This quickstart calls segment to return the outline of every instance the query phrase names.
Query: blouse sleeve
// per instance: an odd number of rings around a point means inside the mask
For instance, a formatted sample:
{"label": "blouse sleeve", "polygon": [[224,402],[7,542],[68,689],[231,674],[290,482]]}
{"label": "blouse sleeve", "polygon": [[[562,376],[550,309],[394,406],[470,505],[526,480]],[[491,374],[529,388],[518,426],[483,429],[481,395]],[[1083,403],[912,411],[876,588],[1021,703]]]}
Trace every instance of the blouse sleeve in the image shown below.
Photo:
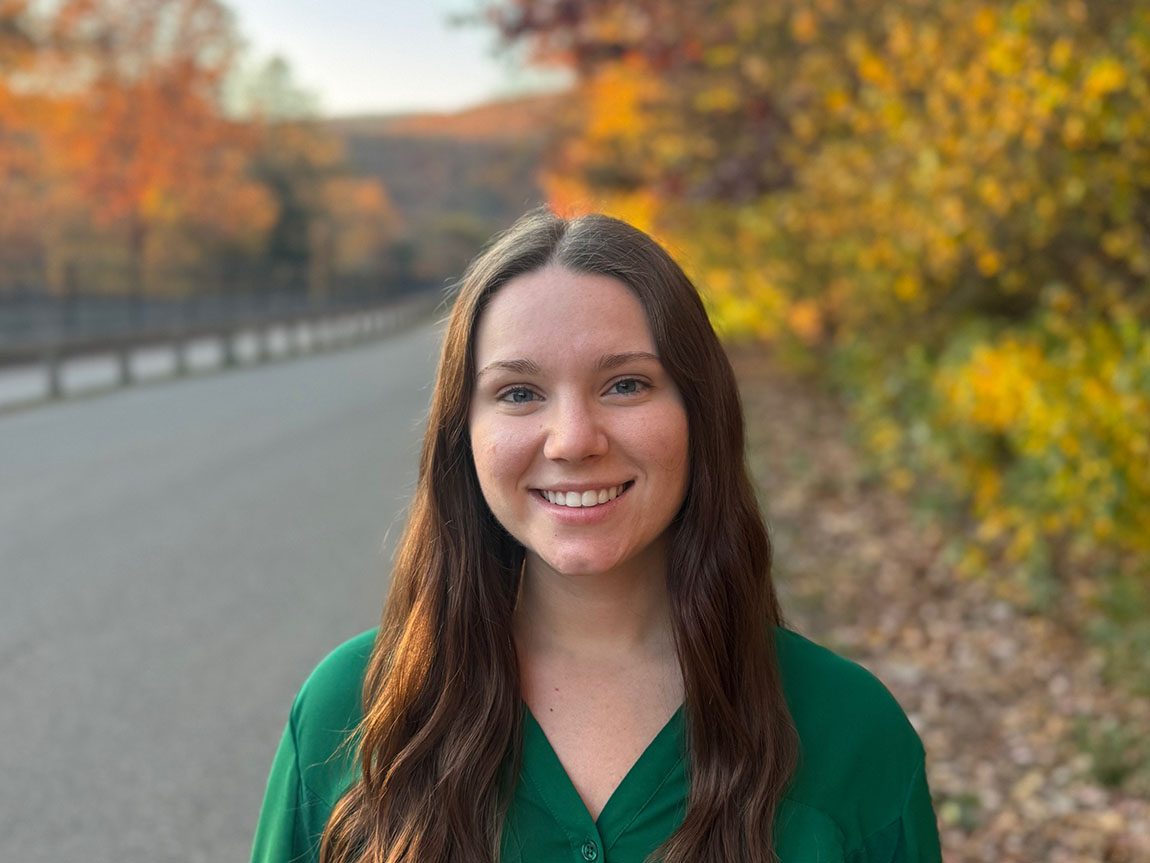
{"label": "blouse sleeve", "polygon": [[865,838],[862,847],[845,857],[845,863],[941,863],[941,851],[936,821],[922,763],[921,761],[908,786],[902,809],[898,817]]}
{"label": "blouse sleeve", "polygon": [[902,815],[903,843],[905,850],[905,856],[901,858],[909,863],[941,863],[940,843],[936,818],[926,777],[924,764],[920,762],[909,788]]}
{"label": "blouse sleeve", "polygon": [[302,790],[293,724],[289,721],[274,758],[256,829],[250,863],[306,863],[310,852],[301,821]]}

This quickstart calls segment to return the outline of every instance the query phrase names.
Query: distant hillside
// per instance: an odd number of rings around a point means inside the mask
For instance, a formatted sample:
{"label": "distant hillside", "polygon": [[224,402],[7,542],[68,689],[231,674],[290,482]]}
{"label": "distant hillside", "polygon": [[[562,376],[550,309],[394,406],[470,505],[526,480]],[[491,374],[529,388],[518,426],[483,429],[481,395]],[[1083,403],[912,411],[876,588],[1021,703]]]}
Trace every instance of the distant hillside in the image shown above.
{"label": "distant hillside", "polygon": [[506,227],[524,211],[543,202],[544,195],[536,180],[551,133],[549,123],[567,102],[563,94],[496,102],[454,113],[348,117],[325,121],[324,125],[343,140],[353,173],[380,179],[404,221],[406,239],[397,250],[403,269],[415,280],[437,283],[457,278],[468,260],[493,233]]}
{"label": "distant hillside", "polygon": [[327,121],[328,127],[342,135],[400,135],[477,140],[502,140],[538,136],[546,132],[551,119],[566,106],[571,97],[566,93],[553,93],[507,100],[501,100],[450,113],[429,113],[355,116],[336,118]]}

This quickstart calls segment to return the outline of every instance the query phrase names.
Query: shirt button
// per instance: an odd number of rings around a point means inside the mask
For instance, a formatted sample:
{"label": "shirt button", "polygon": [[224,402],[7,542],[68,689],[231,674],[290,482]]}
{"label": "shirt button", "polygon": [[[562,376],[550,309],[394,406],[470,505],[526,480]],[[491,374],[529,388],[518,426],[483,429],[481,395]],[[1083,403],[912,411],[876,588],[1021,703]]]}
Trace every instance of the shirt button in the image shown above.
{"label": "shirt button", "polygon": [[595,861],[598,856],[598,849],[595,843],[591,840],[586,840],[582,847],[582,854],[585,860],[590,861]]}

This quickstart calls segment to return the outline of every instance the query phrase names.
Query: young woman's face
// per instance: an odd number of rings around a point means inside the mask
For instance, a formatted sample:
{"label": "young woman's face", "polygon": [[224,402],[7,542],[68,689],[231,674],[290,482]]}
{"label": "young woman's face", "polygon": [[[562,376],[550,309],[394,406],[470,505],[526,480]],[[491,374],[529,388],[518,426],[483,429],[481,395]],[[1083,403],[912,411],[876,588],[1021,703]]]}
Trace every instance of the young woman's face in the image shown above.
{"label": "young woman's face", "polygon": [[624,284],[610,277],[575,273],[556,266],[515,277],[495,293],[478,322],[474,344],[476,373],[468,422],[474,462],[483,494],[497,520],[527,549],[527,565],[570,575],[605,573],[620,567],[665,567],[665,535],[684,498],[688,480],[688,421],[678,390],[660,363],[640,301]]}

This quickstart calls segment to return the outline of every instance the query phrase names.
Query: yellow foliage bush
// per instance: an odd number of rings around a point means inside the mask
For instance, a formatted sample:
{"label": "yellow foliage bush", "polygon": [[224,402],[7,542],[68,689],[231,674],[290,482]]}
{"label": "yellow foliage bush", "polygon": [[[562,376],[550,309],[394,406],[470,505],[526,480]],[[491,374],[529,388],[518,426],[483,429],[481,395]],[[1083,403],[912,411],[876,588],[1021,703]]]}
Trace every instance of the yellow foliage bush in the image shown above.
{"label": "yellow foliage bush", "polygon": [[[587,49],[590,68],[584,122],[552,166],[566,197],[630,217],[641,199],[643,218],[674,246],[705,292],[718,327],[728,335],[771,339],[795,354],[822,357],[852,403],[860,437],[894,486],[943,484],[978,523],[960,561],[969,572],[1002,560],[1019,576],[1004,592],[1024,596],[1036,576],[1058,574],[1077,562],[1150,583],[1150,102],[1150,3],[1088,3],[1082,0],[777,0],[728,0],[704,15],[668,2],[647,4],[626,33],[612,31],[609,54]],[[586,13],[628,4],[599,0]]]}

